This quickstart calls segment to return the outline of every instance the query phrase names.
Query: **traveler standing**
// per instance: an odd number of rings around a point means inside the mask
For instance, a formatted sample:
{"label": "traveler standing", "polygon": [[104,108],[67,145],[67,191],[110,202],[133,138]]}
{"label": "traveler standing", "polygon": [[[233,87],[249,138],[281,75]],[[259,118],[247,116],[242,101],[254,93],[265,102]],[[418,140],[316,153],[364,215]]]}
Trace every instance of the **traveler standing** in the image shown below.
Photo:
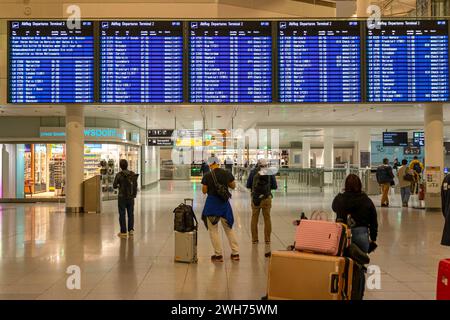
{"label": "traveler standing", "polygon": [[270,244],[271,240],[271,231],[272,231],[270,214],[272,205],[272,200],[273,196],[271,190],[277,190],[277,184],[275,176],[270,174],[267,169],[268,165],[266,159],[260,159],[255,169],[251,171],[247,181],[246,187],[251,190],[251,202],[252,212],[251,225],[252,243],[254,244],[258,243],[258,224],[260,212],[262,211],[264,222],[264,236],[266,245]]}
{"label": "traveler standing", "polygon": [[382,195],[381,200],[381,206],[384,207],[388,207],[389,205],[389,198],[388,196],[390,189],[391,186],[395,185],[394,180],[394,176],[392,168],[389,164],[389,160],[386,158],[384,159],[383,160],[383,164],[377,168],[376,177],[379,184],[381,188]]}
{"label": "traveler standing", "polygon": [[424,169],[424,164],[419,160],[417,156],[414,156],[414,157],[409,166],[409,168],[413,170],[415,179],[412,185],[412,193],[417,194],[419,193],[419,187],[421,180],[422,173]]}
{"label": "traveler standing", "polygon": [[404,159],[402,161],[402,165],[399,169],[397,175],[398,175],[399,183],[401,194],[402,206],[404,207],[408,207],[408,205],[411,193],[411,184],[414,179],[414,174],[411,169],[407,166],[407,161],[408,160]]}
{"label": "traveler standing", "polygon": [[442,211],[445,219],[445,223],[442,237],[441,244],[446,246],[450,246],[450,175],[447,175],[444,179],[442,184],[441,191]]}
{"label": "traveler standing", "polygon": [[[134,200],[137,194],[137,180],[139,175],[133,172],[128,170],[128,163],[126,159],[121,159],[119,163],[121,171],[116,174],[113,184],[114,189],[119,189],[118,198],[118,207],[119,215],[120,233],[117,235],[122,238],[126,238],[128,235],[133,237],[134,233]],[[127,227],[127,223],[126,214],[128,217],[128,229]]]}
{"label": "traveler standing", "polygon": [[[343,221],[348,223],[349,217],[351,218],[351,226],[352,242],[358,246],[363,252],[368,253],[376,248],[376,243],[378,231],[378,225],[376,209],[372,201],[362,190],[362,184],[360,179],[357,175],[351,174],[345,179],[345,185],[344,192],[337,195],[334,199],[332,205],[332,210],[336,213],[337,221]],[[365,279],[363,275],[361,278],[360,287],[360,291],[363,296],[365,284]]]}
{"label": "traveler standing", "polygon": [[214,249],[214,255],[210,257],[212,262],[223,262],[223,254],[218,225],[221,221],[224,230],[229,242],[232,251],[231,255],[231,259],[235,261],[239,261],[239,247],[233,230],[234,218],[232,208],[229,199],[231,195],[228,188],[235,189],[236,185],[235,180],[231,172],[220,168],[220,160],[216,157],[209,157],[208,164],[211,170],[202,178],[202,191],[207,197],[202,214],[202,218],[206,227],[209,231],[210,238]]}

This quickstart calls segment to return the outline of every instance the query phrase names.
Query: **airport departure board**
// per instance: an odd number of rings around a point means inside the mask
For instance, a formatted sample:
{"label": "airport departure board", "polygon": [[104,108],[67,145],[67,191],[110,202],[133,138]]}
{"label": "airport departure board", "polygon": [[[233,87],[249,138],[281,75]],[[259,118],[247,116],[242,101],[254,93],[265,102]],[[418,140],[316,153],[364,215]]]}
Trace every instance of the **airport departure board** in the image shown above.
{"label": "airport departure board", "polygon": [[189,100],[193,103],[272,103],[272,45],[271,22],[249,21],[197,21],[189,23],[190,59],[189,78],[190,96]]}
{"label": "airport departure board", "polygon": [[448,38],[448,22],[444,20],[434,21],[380,21],[380,28],[366,29],[367,43],[366,61],[367,65],[367,102],[440,102],[447,101],[449,97]]}
{"label": "airport departure board", "polygon": [[67,25],[65,21],[10,21],[9,26],[9,103],[90,103],[94,101],[94,48],[93,23],[88,21],[82,21],[78,29]]}
{"label": "airport departure board", "polygon": [[360,23],[356,21],[286,21],[278,23],[278,85],[279,101],[285,103],[324,103],[328,102],[339,103],[361,102],[361,34]]}
{"label": "airport departure board", "polygon": [[178,103],[183,102],[183,31],[182,22],[178,21],[103,21],[99,24],[101,29],[100,40],[100,101],[104,103]]}

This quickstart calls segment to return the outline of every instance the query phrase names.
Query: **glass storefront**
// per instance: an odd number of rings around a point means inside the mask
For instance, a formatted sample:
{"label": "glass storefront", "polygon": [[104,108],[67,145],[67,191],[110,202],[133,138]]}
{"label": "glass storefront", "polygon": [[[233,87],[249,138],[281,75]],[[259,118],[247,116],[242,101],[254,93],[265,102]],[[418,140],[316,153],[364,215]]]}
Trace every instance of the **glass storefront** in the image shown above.
{"label": "glass storefront", "polygon": [[[65,144],[25,144],[23,149],[25,154],[23,156],[24,160],[23,170],[24,174],[24,197],[32,197],[47,198],[64,196],[65,176]],[[102,187],[103,195],[105,199],[116,196],[117,191],[112,188],[115,175],[119,170],[119,159],[127,159],[129,163],[129,169],[135,172],[139,172],[140,147],[135,146],[115,144],[86,143],[84,149],[84,180],[88,179],[96,175],[102,175]]]}

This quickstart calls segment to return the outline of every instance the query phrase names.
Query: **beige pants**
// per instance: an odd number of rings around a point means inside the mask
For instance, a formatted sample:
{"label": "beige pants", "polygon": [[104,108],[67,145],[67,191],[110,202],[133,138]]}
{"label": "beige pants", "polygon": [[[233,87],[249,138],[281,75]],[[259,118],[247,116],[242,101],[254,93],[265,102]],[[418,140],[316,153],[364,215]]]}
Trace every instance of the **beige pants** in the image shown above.
{"label": "beige pants", "polygon": [[252,200],[252,211],[251,226],[252,240],[253,242],[258,241],[258,224],[261,210],[263,215],[264,221],[264,232],[265,242],[268,243],[270,242],[272,229],[271,223],[271,219],[270,215],[272,203],[272,199],[270,196],[269,198],[262,200],[259,206],[255,206]]}
{"label": "beige pants", "polygon": [[[213,225],[208,217],[207,221],[209,233],[212,245],[214,249],[216,255],[223,255],[222,247],[219,232],[219,223]],[[220,220],[222,224],[224,230],[227,237],[233,254],[239,254],[239,249],[238,244],[234,232],[229,226],[226,219],[222,218]]]}
{"label": "beige pants", "polygon": [[389,205],[389,197],[388,197],[391,185],[389,184],[391,183],[385,183],[381,184],[381,189],[382,193],[381,204],[384,205]]}

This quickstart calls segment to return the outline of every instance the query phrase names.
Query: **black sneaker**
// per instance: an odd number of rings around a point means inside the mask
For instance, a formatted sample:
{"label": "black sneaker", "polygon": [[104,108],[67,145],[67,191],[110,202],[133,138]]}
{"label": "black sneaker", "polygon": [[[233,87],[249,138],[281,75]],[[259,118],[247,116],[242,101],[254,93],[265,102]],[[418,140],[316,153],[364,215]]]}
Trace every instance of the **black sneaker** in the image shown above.
{"label": "black sneaker", "polygon": [[266,254],[265,252],[265,256],[266,258],[270,258],[271,256],[271,252],[267,252]]}
{"label": "black sneaker", "polygon": [[240,259],[239,254],[231,254],[231,259],[234,261],[239,261]]}
{"label": "black sneaker", "polygon": [[214,255],[212,256],[211,257],[211,261],[214,262],[223,262],[223,256],[221,255]]}

